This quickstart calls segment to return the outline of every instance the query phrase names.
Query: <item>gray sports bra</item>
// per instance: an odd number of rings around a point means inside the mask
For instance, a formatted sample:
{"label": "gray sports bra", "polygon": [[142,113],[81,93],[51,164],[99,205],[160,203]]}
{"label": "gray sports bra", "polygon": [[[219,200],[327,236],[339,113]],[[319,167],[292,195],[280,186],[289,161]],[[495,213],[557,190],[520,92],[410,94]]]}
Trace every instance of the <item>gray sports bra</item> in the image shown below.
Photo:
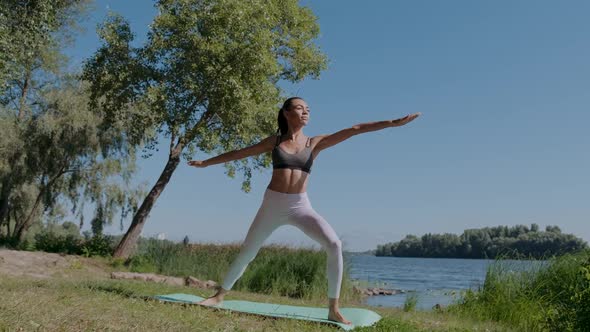
{"label": "gray sports bra", "polygon": [[291,154],[286,152],[281,148],[279,147],[281,136],[277,134],[277,142],[272,152],[273,169],[287,168],[294,169],[298,169],[303,171],[309,174],[313,163],[313,159],[311,146],[309,136],[306,143],[305,148],[297,153]]}

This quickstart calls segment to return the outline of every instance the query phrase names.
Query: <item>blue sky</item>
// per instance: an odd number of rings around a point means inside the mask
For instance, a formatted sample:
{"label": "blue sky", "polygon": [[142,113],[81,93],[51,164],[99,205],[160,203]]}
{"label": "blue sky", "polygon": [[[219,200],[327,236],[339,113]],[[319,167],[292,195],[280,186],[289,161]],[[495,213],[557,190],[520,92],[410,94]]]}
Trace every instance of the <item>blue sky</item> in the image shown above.
{"label": "blue sky", "polygon": [[[307,190],[313,206],[331,224],[343,242],[345,251],[374,249],[377,244],[400,240],[407,234],[462,232],[465,228],[538,223],[541,227],[556,224],[565,232],[590,240],[590,133],[587,128],[590,121],[590,44],[588,40],[590,3],[585,1],[365,1],[303,1],[318,17],[321,30],[317,43],[330,59],[330,66],[318,79],[287,86],[286,94],[303,96],[312,110],[310,122],[304,131],[308,135],[327,134],[358,123],[396,118],[412,112],[422,112],[423,116],[406,126],[356,136],[324,152],[316,159]],[[226,176],[222,164],[203,169],[188,167],[183,161],[151,212],[143,233],[146,237],[164,232],[169,239],[180,240],[187,234],[191,241],[223,243],[242,241],[258,208],[271,175],[270,169],[254,175],[251,193],[241,192],[241,176],[231,179]],[[144,40],[148,26],[156,12],[151,1],[130,1],[98,0],[84,25],[87,29],[67,52],[76,67],[100,45],[94,29],[110,9],[128,18],[140,44]],[[152,186],[166,163],[167,149],[164,143],[159,151],[149,160],[140,159],[137,179]],[[320,247],[293,226],[283,226],[265,242]],[[121,232],[117,223],[107,230],[112,233]],[[199,153],[193,159],[210,157]]]}

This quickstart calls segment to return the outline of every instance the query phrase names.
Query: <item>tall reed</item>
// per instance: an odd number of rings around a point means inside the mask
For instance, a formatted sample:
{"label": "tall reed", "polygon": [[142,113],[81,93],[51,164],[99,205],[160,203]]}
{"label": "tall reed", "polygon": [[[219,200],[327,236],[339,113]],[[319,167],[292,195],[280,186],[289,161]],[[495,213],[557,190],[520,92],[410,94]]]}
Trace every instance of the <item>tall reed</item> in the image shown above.
{"label": "tall reed", "polygon": [[581,252],[552,258],[548,260],[543,264],[533,264],[532,268],[520,271],[508,261],[498,260],[488,268],[485,281],[481,288],[476,291],[467,291],[460,303],[449,308],[449,310],[463,313],[483,319],[489,319],[506,323],[526,331],[590,331],[590,249]]}
{"label": "tall reed", "polygon": [[[327,258],[325,251],[308,248],[296,248],[280,245],[269,245],[262,247],[253,261],[249,264],[244,273],[232,289],[307,299],[322,299],[327,298],[327,270],[326,266]],[[238,255],[240,248],[240,244],[218,244],[206,243],[185,245],[181,243],[150,239],[142,241],[139,245],[137,255],[131,259],[131,271],[152,272],[176,276],[193,276],[199,279],[221,282],[230,264]],[[348,276],[349,265],[345,258],[343,278],[340,299],[357,301],[361,298],[352,289],[352,283]]]}

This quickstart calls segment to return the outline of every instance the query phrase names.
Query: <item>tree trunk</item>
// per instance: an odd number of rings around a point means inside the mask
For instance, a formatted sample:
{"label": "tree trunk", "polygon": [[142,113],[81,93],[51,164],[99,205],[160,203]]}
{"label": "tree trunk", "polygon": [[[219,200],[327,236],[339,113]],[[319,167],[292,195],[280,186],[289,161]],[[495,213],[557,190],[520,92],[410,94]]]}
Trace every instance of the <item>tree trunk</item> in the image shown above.
{"label": "tree trunk", "polygon": [[52,178],[44,185],[42,185],[41,189],[38,194],[34,204],[29,214],[22,223],[15,223],[14,232],[14,239],[18,242],[16,243],[21,243],[27,231],[31,225],[36,211],[41,203],[44,195],[45,191],[49,189],[52,184],[60,177],[65,173],[65,168],[68,163],[66,162],[64,166],[62,166],[58,173]]}
{"label": "tree trunk", "polygon": [[10,217],[8,215],[7,217],[6,224],[7,230],[6,237],[7,239],[11,237],[12,233],[11,235],[10,221]]}
{"label": "tree trunk", "polygon": [[21,120],[23,119],[25,112],[25,105],[28,91],[30,82],[30,78],[31,74],[30,70],[28,70],[26,75],[22,90],[19,104],[18,119]]}
{"label": "tree trunk", "polygon": [[162,173],[134,216],[131,224],[128,230],[115,250],[113,257],[127,258],[131,255],[134,246],[141,232],[149,214],[155,202],[164,189],[178,165],[180,161],[180,151],[182,151],[182,146],[177,146],[170,155],[167,163]]}
{"label": "tree trunk", "polygon": [[9,224],[10,220],[9,215],[9,204],[10,185],[10,181],[8,177],[2,184],[2,188],[0,192],[0,226],[2,226],[5,222],[7,226],[7,236],[10,236],[9,231],[10,227]]}
{"label": "tree trunk", "polygon": [[32,208],[30,212],[24,221],[20,224],[15,224],[14,233],[14,239],[17,243],[21,243],[24,239],[26,232],[30,227],[32,222],[35,215],[35,212],[38,208],[41,203],[43,196],[44,188],[39,193]]}

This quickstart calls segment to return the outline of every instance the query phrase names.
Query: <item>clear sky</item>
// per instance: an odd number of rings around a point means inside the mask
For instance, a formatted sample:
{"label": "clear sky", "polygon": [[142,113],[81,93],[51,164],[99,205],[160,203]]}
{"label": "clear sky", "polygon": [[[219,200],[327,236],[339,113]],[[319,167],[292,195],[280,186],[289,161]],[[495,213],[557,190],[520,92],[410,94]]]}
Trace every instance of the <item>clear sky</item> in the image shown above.
{"label": "clear sky", "polygon": [[[321,153],[315,162],[307,189],[313,206],[331,224],[343,242],[345,250],[355,251],[373,249],[379,244],[399,240],[407,234],[462,232],[465,228],[537,223],[543,228],[549,224],[557,224],[565,231],[590,241],[590,114],[588,110],[590,103],[590,1],[559,2],[546,0],[524,1],[341,1],[303,1],[318,17],[321,30],[317,43],[330,59],[330,64],[319,80],[309,80],[287,88],[287,94],[304,97],[313,112],[304,133],[311,135],[330,133],[358,123],[397,118],[413,112],[422,112],[423,116],[406,126],[357,136]],[[251,193],[241,192],[241,177],[228,178],[222,165],[201,169],[189,167],[184,159],[152,210],[143,232],[145,237],[164,232],[169,239],[180,240],[186,235],[194,242],[212,242],[221,243],[242,241],[259,206],[271,175],[271,169],[254,174]],[[150,22],[156,13],[153,2],[145,0],[118,1],[98,0],[85,25],[87,29],[68,52],[76,67],[100,45],[94,28],[105,16],[108,8],[121,14],[129,20],[139,43],[143,42]],[[150,160],[139,159],[138,181],[145,181],[152,187],[166,162],[167,150],[164,144]],[[285,226],[274,232],[266,242],[319,247],[295,227]],[[107,232],[120,233],[117,221]],[[194,160],[209,157],[198,152]]]}

